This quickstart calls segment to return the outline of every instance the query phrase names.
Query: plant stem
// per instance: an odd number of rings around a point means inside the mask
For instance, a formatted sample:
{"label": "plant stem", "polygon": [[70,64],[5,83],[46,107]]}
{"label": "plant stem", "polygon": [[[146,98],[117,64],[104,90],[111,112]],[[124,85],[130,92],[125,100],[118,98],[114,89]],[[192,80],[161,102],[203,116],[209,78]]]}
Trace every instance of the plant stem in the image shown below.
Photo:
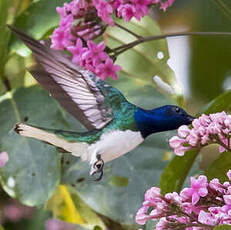
{"label": "plant stem", "polygon": [[[231,148],[230,150],[229,146],[225,145],[222,141],[221,142],[218,136],[214,135],[214,137],[219,145],[220,145],[228,151],[230,151],[231,153]],[[228,141],[229,141],[229,140],[228,139]]]}
{"label": "plant stem", "polygon": [[117,23],[115,23],[116,26],[125,31],[129,33],[139,39],[143,38],[143,37],[126,28],[127,27],[124,27],[121,25]]}
{"label": "plant stem", "polygon": [[207,36],[211,35],[214,36],[224,36],[231,35],[231,32],[179,32],[177,33],[171,33],[167,34],[150,36],[144,37],[140,37],[136,40],[127,44],[122,45],[111,50],[114,54],[111,56],[117,57],[117,56],[131,48],[132,48],[140,44],[145,42],[157,40],[164,39],[170,37],[190,36],[195,35],[204,36],[208,35]]}
{"label": "plant stem", "polygon": [[10,82],[6,76],[4,74],[2,77],[2,81],[6,89],[6,91],[11,91],[11,86]]}
{"label": "plant stem", "polygon": [[231,11],[227,5],[221,0],[212,0],[212,2],[216,4],[222,11],[226,17],[230,20],[231,20]]}

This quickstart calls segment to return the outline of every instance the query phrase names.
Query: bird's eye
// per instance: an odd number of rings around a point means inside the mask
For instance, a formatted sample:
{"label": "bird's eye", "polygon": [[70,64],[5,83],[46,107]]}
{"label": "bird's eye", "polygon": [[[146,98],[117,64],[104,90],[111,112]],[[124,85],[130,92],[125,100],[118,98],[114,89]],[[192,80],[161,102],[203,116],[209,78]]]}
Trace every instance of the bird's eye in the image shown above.
{"label": "bird's eye", "polygon": [[180,108],[178,107],[176,107],[175,110],[178,114],[180,112]]}

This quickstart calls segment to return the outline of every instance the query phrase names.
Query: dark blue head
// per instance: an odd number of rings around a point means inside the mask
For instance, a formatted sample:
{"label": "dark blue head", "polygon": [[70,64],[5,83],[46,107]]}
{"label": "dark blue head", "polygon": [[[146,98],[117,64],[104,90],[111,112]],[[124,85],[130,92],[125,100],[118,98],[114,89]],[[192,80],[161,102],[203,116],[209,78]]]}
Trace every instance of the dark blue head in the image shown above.
{"label": "dark blue head", "polygon": [[141,131],[142,135],[144,138],[153,133],[165,131],[169,130],[173,130],[178,128],[182,125],[187,125],[191,124],[194,118],[186,113],[183,109],[177,106],[170,105],[166,105],[152,110],[144,110],[140,108],[135,112],[135,120],[140,131]]}

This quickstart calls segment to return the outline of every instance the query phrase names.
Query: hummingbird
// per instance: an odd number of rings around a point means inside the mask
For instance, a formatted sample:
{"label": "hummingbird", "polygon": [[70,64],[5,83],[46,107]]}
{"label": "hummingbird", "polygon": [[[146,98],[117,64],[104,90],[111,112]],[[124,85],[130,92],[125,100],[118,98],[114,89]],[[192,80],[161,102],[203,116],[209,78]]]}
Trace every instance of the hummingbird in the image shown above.
{"label": "hummingbird", "polygon": [[64,53],[52,49],[47,45],[38,41],[21,31],[9,25],[10,30],[30,48],[37,62],[36,66],[29,70],[32,76],[72,115],[84,126],[86,127],[87,131],[82,133],[73,131],[66,131],[35,126],[22,123],[16,124],[14,130],[19,134],[26,137],[34,138],[52,145],[77,157],[84,161],[88,161],[90,165],[90,175],[98,175],[95,180],[100,180],[103,175],[103,168],[105,163],[117,158],[124,154],[128,153],[139,145],[151,134],[176,129],[183,125],[190,125],[195,118],[185,112],[181,107],[173,105],[167,105],[149,110],[141,108],[129,102],[119,90],[108,84],[93,73],[73,63]]}

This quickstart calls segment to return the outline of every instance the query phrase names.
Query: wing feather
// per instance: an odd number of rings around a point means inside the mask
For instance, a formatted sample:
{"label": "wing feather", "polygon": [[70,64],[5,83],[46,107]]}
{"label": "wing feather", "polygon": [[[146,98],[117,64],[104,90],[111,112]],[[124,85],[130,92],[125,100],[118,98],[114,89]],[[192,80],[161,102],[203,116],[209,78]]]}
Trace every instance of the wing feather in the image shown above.
{"label": "wing feather", "polygon": [[85,126],[89,130],[102,128],[113,119],[112,109],[105,101],[105,96],[102,90],[96,85],[99,78],[90,72],[83,69],[73,63],[68,59],[62,53],[55,51],[44,45],[20,31],[10,26],[9,27],[32,51],[39,64],[34,68],[29,71],[34,77],[53,97],[57,99],[62,106]]}

